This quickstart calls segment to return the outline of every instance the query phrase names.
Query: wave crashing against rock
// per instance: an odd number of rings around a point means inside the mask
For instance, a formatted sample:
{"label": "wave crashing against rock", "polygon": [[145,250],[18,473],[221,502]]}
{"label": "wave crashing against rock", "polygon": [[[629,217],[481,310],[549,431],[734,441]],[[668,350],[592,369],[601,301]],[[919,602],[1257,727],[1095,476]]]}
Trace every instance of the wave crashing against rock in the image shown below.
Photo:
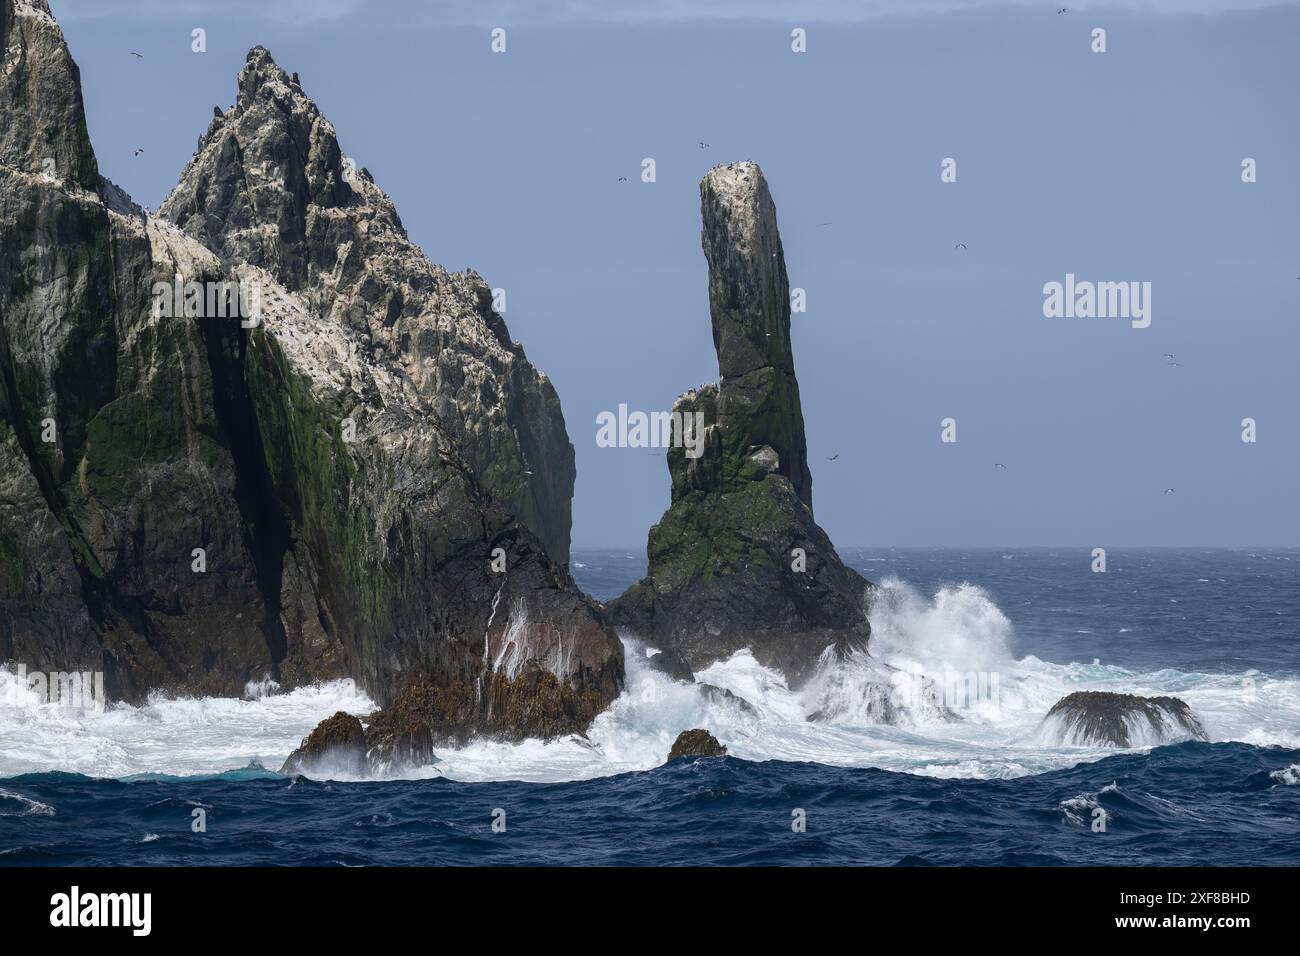
{"label": "wave crashing against rock", "polygon": [[1070,694],[1056,703],[1044,719],[1042,733],[1054,746],[1131,747],[1154,746],[1191,740],[1208,741],[1208,736],[1191,708],[1179,698],[1163,696],[1150,698],[1127,694],[1093,691],[1081,691]]}

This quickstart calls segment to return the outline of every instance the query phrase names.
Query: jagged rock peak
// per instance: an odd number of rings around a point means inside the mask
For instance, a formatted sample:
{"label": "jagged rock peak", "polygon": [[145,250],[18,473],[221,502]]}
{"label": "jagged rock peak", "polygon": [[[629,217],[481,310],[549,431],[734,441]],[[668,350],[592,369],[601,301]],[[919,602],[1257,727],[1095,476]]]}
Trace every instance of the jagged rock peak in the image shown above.
{"label": "jagged rock peak", "polygon": [[5,6],[13,6],[17,15],[38,16],[57,26],[47,0],[16,0],[12,4],[6,3]]}
{"label": "jagged rock peak", "polygon": [[403,373],[438,410],[482,487],[541,537],[550,555],[563,564],[568,562],[575,464],[556,391],[512,339],[486,282],[474,272],[453,273],[429,261],[410,240],[392,202],[364,168],[342,152],[333,125],[264,47],[253,47],[239,75],[236,105],[211,121],[197,151],[158,214],[233,264],[244,262],[263,268],[288,289],[303,296],[314,310],[358,340],[382,362]]}
{"label": "jagged rock peak", "polygon": [[[267,81],[279,83],[287,87],[296,86],[289,74],[277,64],[269,50],[260,44],[251,47],[246,57],[246,62],[239,75],[239,85],[241,94],[255,93],[258,86]],[[311,108],[315,109],[314,103]]]}
{"label": "jagged rock peak", "polygon": [[100,177],[86,127],[79,72],[46,0],[0,0],[0,109],[6,121],[0,127],[0,166],[27,173],[49,175],[60,182],[94,190]]}

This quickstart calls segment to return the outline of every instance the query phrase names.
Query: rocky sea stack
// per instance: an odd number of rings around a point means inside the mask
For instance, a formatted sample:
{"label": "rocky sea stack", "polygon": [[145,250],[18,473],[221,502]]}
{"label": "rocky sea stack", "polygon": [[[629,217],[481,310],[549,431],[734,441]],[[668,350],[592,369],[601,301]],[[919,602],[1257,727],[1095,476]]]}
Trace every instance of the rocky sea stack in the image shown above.
{"label": "rocky sea stack", "polygon": [[[0,658],[45,671],[103,671],[109,698],[139,700],[152,691],[230,696],[269,676],[284,688],[349,675],[384,706],[416,686],[431,706],[423,734],[453,741],[477,733],[509,739],[581,730],[622,690],[622,648],[597,606],[579,592],[566,570],[574,465],[555,390],[512,341],[482,279],[433,266],[409,240],[389,198],[344,156],[329,122],[264,48],[253,48],[239,76],[237,103],[213,117],[180,181],[155,217],[98,174],[86,127],[78,72],[45,0],[0,0],[0,634]],[[233,317],[211,305],[214,286],[221,299],[256,304]],[[197,309],[172,297],[168,289],[200,288]],[[394,747],[421,745],[398,733]]]}
{"label": "rocky sea stack", "polygon": [[751,161],[713,167],[700,183],[704,250],[709,268],[709,302],[721,383],[705,385],[678,398],[672,411],[703,425],[703,450],[696,458],[676,442],[667,455],[672,481],[671,506],[648,535],[648,575],[610,605],[615,622],[699,668],[748,646],[760,662],[780,669],[793,681],[806,677],[827,647],[865,647],[869,634],[866,604],[869,582],[842,564],[826,534],[815,524],[803,418],[791,344],[790,292],[774,205],[760,168]]}

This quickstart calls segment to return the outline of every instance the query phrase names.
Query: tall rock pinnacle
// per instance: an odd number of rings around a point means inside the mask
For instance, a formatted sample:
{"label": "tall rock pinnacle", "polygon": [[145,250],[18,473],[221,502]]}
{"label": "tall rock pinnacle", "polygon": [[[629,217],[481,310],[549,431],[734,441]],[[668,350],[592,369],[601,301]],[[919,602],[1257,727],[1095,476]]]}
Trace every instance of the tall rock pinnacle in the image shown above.
{"label": "tall rock pinnacle", "polygon": [[760,168],[750,161],[714,167],[701,182],[704,252],[709,265],[709,297],[714,341],[719,363],[722,410],[730,424],[724,435],[726,457],[739,462],[752,446],[768,446],[776,452],[779,462],[776,472],[787,477],[801,500],[812,509],[812,481],[808,466],[802,412],[791,347],[789,287],[774,205]]}
{"label": "tall rock pinnacle", "polygon": [[748,646],[762,663],[779,668],[795,681],[806,677],[827,647],[864,647],[869,635],[865,603],[869,583],[841,563],[830,541],[813,519],[804,427],[790,338],[789,290],[774,204],[758,165],[747,162],[714,167],[701,182],[704,253],[708,262],[710,311],[722,380],[681,395],[672,410],[704,430],[694,455],[681,443],[670,448],[667,456],[672,480],[672,505],[649,534],[647,576],[610,605],[615,622],[698,668]]}

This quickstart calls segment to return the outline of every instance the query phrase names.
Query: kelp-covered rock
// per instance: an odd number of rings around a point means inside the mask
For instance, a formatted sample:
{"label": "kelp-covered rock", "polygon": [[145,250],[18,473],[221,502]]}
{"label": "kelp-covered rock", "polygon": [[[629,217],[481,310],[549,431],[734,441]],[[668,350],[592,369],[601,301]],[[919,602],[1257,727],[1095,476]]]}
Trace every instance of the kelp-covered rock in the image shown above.
{"label": "kelp-covered rock", "polygon": [[1161,745],[1189,740],[1208,740],[1206,732],[1189,706],[1182,699],[1167,696],[1149,697],[1098,691],[1083,691],[1070,694],[1056,703],[1047,714],[1041,732],[1044,739],[1058,746],[1136,747]]}
{"label": "kelp-covered rock", "polygon": [[688,757],[711,757],[726,756],[727,748],[719,743],[717,739],[707,731],[703,729],[691,729],[680,733],[674,742],[667,757],[667,761]]}
{"label": "kelp-covered rock", "polygon": [[372,353],[401,370],[448,426],[481,487],[540,537],[552,559],[568,563],[575,464],[555,388],[529,361],[493,307],[492,292],[476,273],[455,274],[429,262],[408,237],[393,204],[365,170],[343,154],[332,125],[305,94],[298,80],[281,69],[263,47],[253,48],[241,73],[235,106],[213,118],[194,156],[158,213],[228,261],[258,265],[327,320],[351,331]]}
{"label": "kelp-covered rock", "polygon": [[864,647],[869,635],[866,607],[867,581],[841,563],[829,539],[812,518],[812,484],[791,343],[789,288],[773,202],[758,165],[747,162],[714,167],[701,182],[704,252],[709,265],[709,300],[722,381],[687,392],[675,402],[673,413],[703,425],[702,452],[694,458],[683,441],[667,452],[673,490],[671,506],[648,536],[648,575],[609,606],[616,622],[699,668],[748,646],[761,663],[779,668],[794,682],[807,678],[828,646],[842,651]]}
{"label": "kelp-covered rock", "polygon": [[[484,414],[479,446],[463,432],[460,383],[421,376],[368,325],[317,286],[320,248],[307,241],[326,220],[365,232],[401,228],[382,193],[336,182],[335,148],[324,120],[265,132],[299,168],[289,197],[265,188],[245,198],[271,220],[240,220],[274,253],[240,256],[231,236],[149,216],[97,173],[85,129],[77,71],[44,0],[0,0],[0,331],[0,657],[44,671],[103,670],[110,698],[141,699],[152,690],[237,696],[247,682],[272,677],[284,686],[349,675],[383,705],[393,702],[401,687],[422,682],[436,694],[429,738],[461,740],[475,733],[512,739],[579,731],[620,692],[623,676],[621,644],[526,523],[524,497],[511,504],[484,461],[507,461],[530,432],[510,408],[534,407],[553,441],[559,412],[520,353],[504,346],[504,325],[489,315],[449,317],[453,288],[470,281],[428,267],[412,282],[446,323],[451,353],[479,340],[474,321],[493,323],[494,359],[463,363],[484,401],[507,410]],[[164,308],[164,291],[179,275],[183,285],[230,283],[255,292],[255,316],[235,318]],[[270,123],[289,80],[257,49],[242,77],[240,124]],[[368,270],[392,278],[384,250],[368,248],[361,272],[340,261],[331,285],[365,290]],[[233,151],[241,140],[212,131],[207,145]],[[177,194],[206,166],[204,147]],[[316,115],[294,92],[293,117]],[[215,202],[208,180],[190,199]],[[496,372],[523,386],[506,389]]]}

